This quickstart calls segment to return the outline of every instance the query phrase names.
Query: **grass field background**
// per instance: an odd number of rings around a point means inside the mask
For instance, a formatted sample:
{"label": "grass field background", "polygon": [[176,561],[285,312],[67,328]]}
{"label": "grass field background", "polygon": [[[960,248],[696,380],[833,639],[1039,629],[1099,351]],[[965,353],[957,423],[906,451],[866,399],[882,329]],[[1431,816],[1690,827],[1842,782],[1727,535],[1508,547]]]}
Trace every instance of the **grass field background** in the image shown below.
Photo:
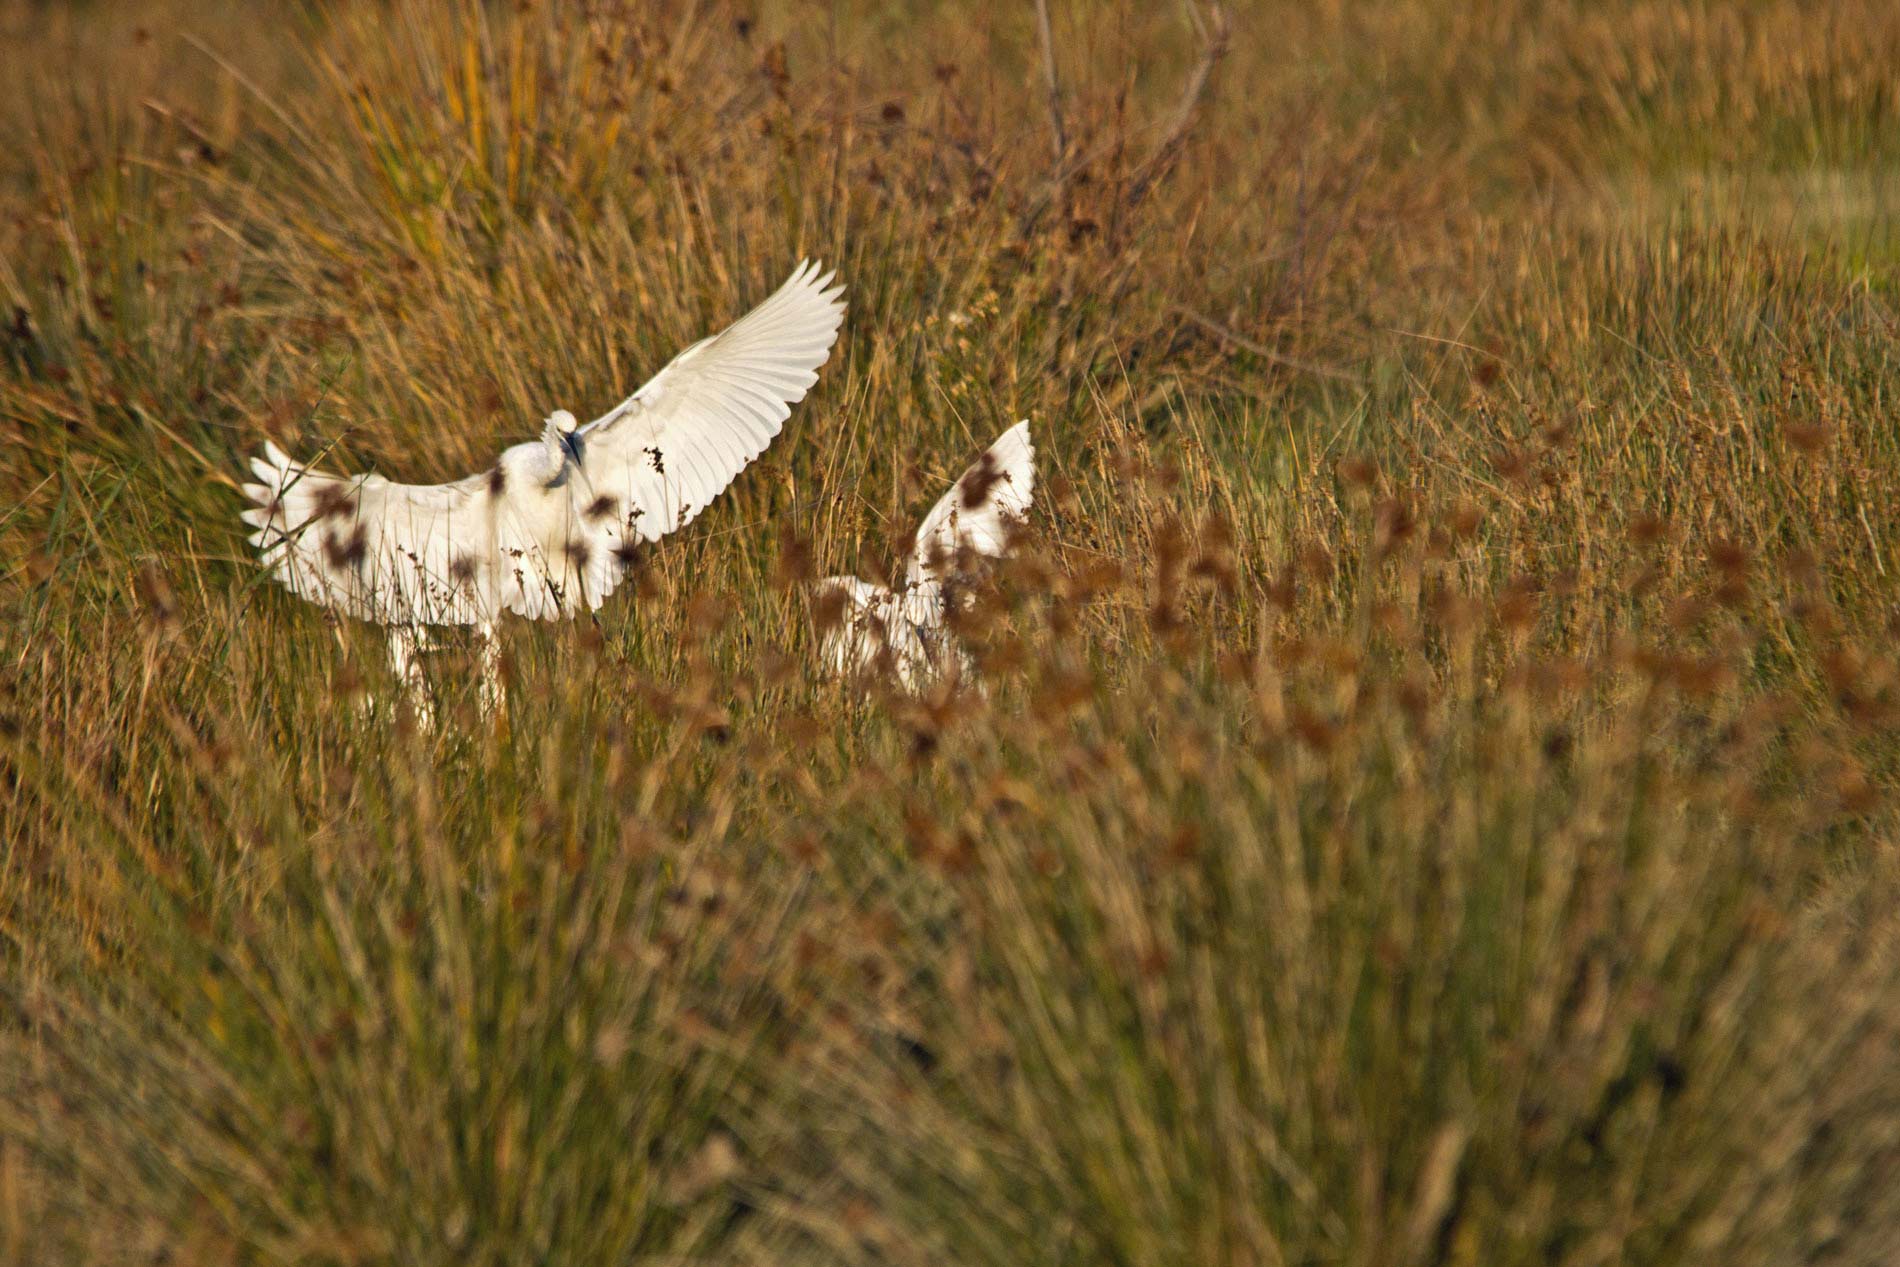
{"label": "grass field background", "polygon": [[[1900,669],[1899,345],[1900,9],[1874,0],[1504,0],[1187,6],[1051,1],[1046,47],[1034,3],[43,3],[0,3],[0,637],[0,1261],[25,1263],[1552,1264],[1881,1264],[1900,1254]],[[591,620],[504,628],[508,707],[481,715],[464,648],[435,658],[436,730],[391,709],[380,639],[271,588],[243,545],[241,464],[268,437],[330,466],[431,483],[477,470],[560,406],[587,418],[763,296],[805,255],[839,267],[852,309],[832,360],[773,448]],[[1030,417],[1041,479],[1026,546],[964,623],[990,689],[907,700],[818,681],[803,578],[841,570],[888,578],[918,517],[993,434]]]}

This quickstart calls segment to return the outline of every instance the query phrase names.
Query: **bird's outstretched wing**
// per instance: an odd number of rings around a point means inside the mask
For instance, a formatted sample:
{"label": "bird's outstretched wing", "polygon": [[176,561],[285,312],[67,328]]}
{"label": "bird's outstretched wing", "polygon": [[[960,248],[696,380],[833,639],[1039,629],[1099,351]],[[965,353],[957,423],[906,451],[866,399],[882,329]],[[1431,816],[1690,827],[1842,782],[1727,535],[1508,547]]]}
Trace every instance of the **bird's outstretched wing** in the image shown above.
{"label": "bird's outstretched wing", "polygon": [[945,577],[954,567],[957,556],[966,551],[985,557],[1000,557],[1006,552],[1015,526],[1027,515],[1033,496],[1035,451],[1031,443],[1027,419],[1006,430],[960,477],[950,491],[930,510],[919,527],[907,572],[907,584],[913,591]]}
{"label": "bird's outstretched wing", "polygon": [[[274,578],[300,597],[380,624],[472,624],[493,620],[505,610],[540,619],[560,614],[585,588],[559,531],[549,532],[546,499],[532,490],[508,488],[502,463],[488,473],[434,486],[397,484],[375,475],[340,476],[303,467],[270,442],[261,457],[251,467],[261,482],[244,487],[253,506],[241,516],[255,531],[249,538]],[[606,590],[597,586],[588,607],[596,605]]]}
{"label": "bird's outstretched wing", "polygon": [[834,278],[808,262],[769,298],[728,329],[685,350],[630,398],[594,422],[567,435],[551,429],[541,440],[510,449],[491,471],[439,486],[402,485],[372,475],[338,476],[307,469],[272,444],[252,465],[261,483],[245,486],[253,507],[243,515],[274,577],[303,598],[382,624],[467,624],[489,621],[505,610],[533,619],[552,619],[597,607],[624,577],[636,547],[688,524],[776,436],[791,407],[808,391],[836,338],[844,310]]}
{"label": "bird's outstretched wing", "polygon": [[687,348],[622,404],[575,432],[574,440],[587,488],[585,515],[612,548],[656,539],[685,526],[773,441],[794,404],[811,388],[837,337],[844,313],[843,288],[816,263],[803,262],[774,294],[723,332]]}

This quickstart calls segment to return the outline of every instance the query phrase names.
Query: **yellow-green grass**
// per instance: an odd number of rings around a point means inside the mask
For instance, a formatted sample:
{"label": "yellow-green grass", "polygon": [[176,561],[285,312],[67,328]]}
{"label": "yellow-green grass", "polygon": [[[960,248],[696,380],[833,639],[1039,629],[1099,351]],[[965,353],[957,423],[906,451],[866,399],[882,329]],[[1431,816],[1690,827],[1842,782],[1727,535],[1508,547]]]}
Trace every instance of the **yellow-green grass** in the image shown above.
{"label": "yellow-green grass", "polygon": [[[1900,553],[1890,191],[1900,19],[1873,2],[1281,5],[1211,10],[1051,4],[1065,158],[1057,163],[1035,5],[434,5],[12,4],[0,8],[10,100],[0,191],[0,1260],[30,1262],[1764,1263],[1885,1261],[1900,1235],[1896,807]],[[592,620],[505,630],[508,707],[484,718],[457,651],[432,664],[442,724],[420,732],[393,699],[375,631],[335,623],[263,581],[236,520],[243,461],[267,436],[329,465],[424,481],[466,474],[560,406],[584,416],[756,300],[806,254],[840,267],[853,306],[834,357],[771,451]],[[911,525],[982,443],[1018,416],[1034,420],[1041,485],[1024,552],[961,624],[985,666],[988,694],[904,700],[815,680],[803,576],[893,570]]]}

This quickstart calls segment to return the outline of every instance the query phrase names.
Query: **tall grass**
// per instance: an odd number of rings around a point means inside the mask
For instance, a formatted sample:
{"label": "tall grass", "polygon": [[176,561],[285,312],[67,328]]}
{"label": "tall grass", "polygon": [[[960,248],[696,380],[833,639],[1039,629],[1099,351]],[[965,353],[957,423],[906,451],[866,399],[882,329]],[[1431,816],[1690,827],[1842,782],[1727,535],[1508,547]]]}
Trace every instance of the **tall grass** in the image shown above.
{"label": "tall grass", "polygon": [[[1262,6],[1236,12],[1203,96],[1188,93],[1218,22],[1207,11],[1051,5],[1064,157],[1056,161],[1036,14],[973,7],[337,4],[260,19],[247,7],[14,4],[1,8],[12,78],[0,204],[0,1257],[20,1262],[1887,1262],[1896,1242],[1896,825],[1900,531],[1885,177],[1893,16],[1877,5],[1558,4]],[[392,707],[377,640],[263,584],[235,519],[240,460],[263,439],[417,481],[473,471],[558,405],[584,416],[761,296],[801,254],[835,263],[852,286],[845,338],[775,447],[594,621],[504,629],[508,708],[484,717],[456,650],[431,664],[443,724],[425,734]],[[802,576],[894,570],[910,525],[1001,421],[1034,418],[1040,493],[1025,551],[962,622],[989,689],[909,700],[815,681]]]}

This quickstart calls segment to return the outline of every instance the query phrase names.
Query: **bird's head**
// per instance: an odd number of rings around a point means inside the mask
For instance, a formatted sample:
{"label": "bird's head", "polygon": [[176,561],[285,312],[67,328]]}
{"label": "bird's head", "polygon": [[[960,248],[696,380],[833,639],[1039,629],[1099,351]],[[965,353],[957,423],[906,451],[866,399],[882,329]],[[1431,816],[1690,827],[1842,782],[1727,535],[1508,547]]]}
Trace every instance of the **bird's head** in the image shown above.
{"label": "bird's head", "polygon": [[517,487],[523,484],[552,488],[565,483],[570,466],[579,466],[582,441],[576,429],[574,415],[565,410],[557,410],[547,417],[538,440],[511,447],[500,462],[505,486]]}
{"label": "bird's head", "polygon": [[575,416],[564,408],[550,414],[544,422],[544,429],[541,437],[551,462],[555,463],[557,468],[565,463],[568,458],[578,456],[575,446],[574,435],[577,423]]}

